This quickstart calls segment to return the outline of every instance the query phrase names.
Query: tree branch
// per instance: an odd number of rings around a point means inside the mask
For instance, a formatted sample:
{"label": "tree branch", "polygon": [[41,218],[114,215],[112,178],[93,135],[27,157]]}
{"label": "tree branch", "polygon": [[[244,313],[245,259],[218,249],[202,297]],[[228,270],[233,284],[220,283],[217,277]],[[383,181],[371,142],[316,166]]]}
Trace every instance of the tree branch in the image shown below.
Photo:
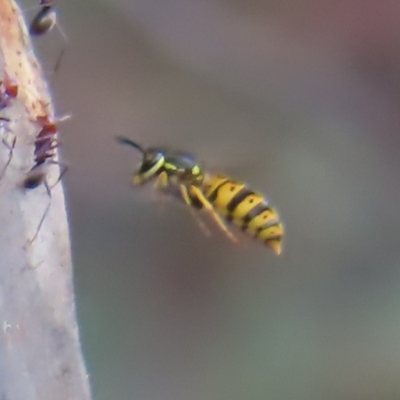
{"label": "tree branch", "polygon": [[[0,173],[3,169],[0,183],[0,399],[14,400],[49,399],[53,400],[90,399],[88,380],[81,354],[74,305],[70,248],[62,185],[58,184],[52,188],[50,197],[44,184],[32,189],[23,188],[23,183],[34,164],[35,140],[41,129],[37,121],[38,116],[45,116],[54,121],[53,109],[46,83],[43,78],[42,71],[33,53],[29,36],[19,9],[12,0],[0,0],[0,78],[2,82],[0,90]],[[61,170],[57,165],[46,163],[44,169],[46,180],[50,186],[56,182]],[[38,232],[38,226],[49,204],[49,210]],[[10,81],[18,86],[18,95],[14,95]]]}

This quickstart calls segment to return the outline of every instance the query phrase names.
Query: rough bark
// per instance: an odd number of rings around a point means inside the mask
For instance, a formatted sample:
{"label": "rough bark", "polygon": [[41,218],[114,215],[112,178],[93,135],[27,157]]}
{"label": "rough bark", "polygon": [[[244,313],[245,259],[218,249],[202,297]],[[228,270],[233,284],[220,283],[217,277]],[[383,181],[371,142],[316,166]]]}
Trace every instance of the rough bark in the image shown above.
{"label": "rough bark", "polygon": [[[10,120],[0,120],[0,172],[7,163],[11,151],[5,143],[11,144],[16,140],[10,163],[0,181],[0,400],[90,399],[88,379],[82,358],[75,313],[69,237],[63,196],[62,185],[57,183],[52,189],[50,198],[43,183],[34,189],[24,189],[21,184],[34,164],[34,141],[40,130],[36,118],[41,115],[53,116],[53,108],[41,68],[32,50],[31,42],[19,10],[12,0],[0,0],[0,81],[7,76],[16,81],[19,91],[17,97],[11,99],[0,111],[0,117]],[[60,172],[58,165],[48,165],[46,169],[46,178],[50,185],[56,181]],[[36,239],[32,241],[48,203],[50,208]]]}

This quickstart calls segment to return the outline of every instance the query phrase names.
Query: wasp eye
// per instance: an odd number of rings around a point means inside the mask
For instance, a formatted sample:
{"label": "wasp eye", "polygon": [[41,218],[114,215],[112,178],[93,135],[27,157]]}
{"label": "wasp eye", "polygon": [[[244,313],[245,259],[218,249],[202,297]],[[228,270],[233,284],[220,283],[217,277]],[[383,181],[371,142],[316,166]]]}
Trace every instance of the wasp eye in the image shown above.
{"label": "wasp eye", "polygon": [[153,173],[154,173],[160,168],[163,163],[164,157],[163,153],[159,151],[149,151],[144,154],[144,156],[143,160],[139,168],[139,173],[142,174],[146,174],[151,171]]}

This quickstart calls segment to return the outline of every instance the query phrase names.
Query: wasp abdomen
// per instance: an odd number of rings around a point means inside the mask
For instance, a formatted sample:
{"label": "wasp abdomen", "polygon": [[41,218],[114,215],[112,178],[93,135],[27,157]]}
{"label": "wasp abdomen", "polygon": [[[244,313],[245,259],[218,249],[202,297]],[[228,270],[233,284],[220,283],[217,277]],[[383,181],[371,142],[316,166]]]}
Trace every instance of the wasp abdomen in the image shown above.
{"label": "wasp abdomen", "polygon": [[206,196],[217,212],[244,232],[262,242],[267,246],[272,248],[278,255],[281,251],[281,241],[283,234],[283,226],[279,221],[279,216],[276,210],[270,206],[267,199],[262,195],[249,189],[246,184],[236,182],[224,177],[216,176],[218,177],[211,177],[205,186],[204,191]]}

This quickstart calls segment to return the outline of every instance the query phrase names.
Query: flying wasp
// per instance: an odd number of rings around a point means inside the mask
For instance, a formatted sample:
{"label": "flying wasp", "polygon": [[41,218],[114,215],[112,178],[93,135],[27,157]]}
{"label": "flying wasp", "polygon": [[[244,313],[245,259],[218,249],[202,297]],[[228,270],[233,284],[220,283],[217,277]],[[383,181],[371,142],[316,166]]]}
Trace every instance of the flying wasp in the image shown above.
{"label": "flying wasp", "polygon": [[226,225],[226,221],[236,226],[248,235],[255,238],[269,247],[278,255],[281,253],[281,244],[284,231],[277,212],[274,208],[270,206],[267,199],[262,195],[249,189],[246,184],[238,182],[227,177],[206,173],[192,155],[185,153],[173,151],[162,148],[144,148],[135,142],[125,137],[116,138],[120,143],[130,145],[139,151],[143,157],[137,171],[133,174],[132,181],[133,185],[142,185],[153,181],[155,189],[178,198],[188,205],[195,209],[204,209],[219,227],[233,242],[238,243],[237,239]]}

